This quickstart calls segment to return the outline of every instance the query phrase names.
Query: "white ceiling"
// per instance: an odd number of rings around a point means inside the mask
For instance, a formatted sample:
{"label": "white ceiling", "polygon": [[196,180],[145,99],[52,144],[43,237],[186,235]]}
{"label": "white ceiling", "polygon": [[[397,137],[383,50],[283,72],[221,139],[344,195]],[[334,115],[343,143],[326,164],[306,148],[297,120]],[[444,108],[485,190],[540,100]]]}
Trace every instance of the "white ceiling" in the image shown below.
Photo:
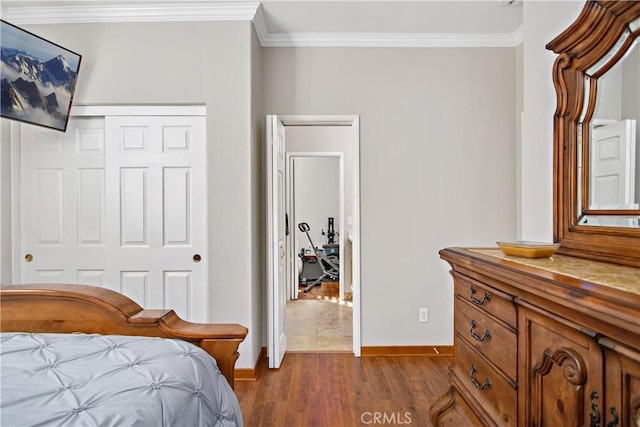
{"label": "white ceiling", "polygon": [[458,0],[384,1],[366,0],[344,1],[331,0],[327,1],[299,0],[292,1],[198,0],[173,1],[158,0],[2,0],[2,17],[13,24],[79,22],[113,22],[187,20],[230,20],[245,19],[254,20],[262,46],[502,46],[516,46],[521,36],[522,6],[518,0],[484,0],[462,1]]}
{"label": "white ceiling", "polygon": [[512,33],[522,24],[522,8],[521,4],[507,5],[497,0],[473,1],[301,1],[273,1],[267,0],[262,2],[267,29],[272,33],[330,32],[364,33]]}

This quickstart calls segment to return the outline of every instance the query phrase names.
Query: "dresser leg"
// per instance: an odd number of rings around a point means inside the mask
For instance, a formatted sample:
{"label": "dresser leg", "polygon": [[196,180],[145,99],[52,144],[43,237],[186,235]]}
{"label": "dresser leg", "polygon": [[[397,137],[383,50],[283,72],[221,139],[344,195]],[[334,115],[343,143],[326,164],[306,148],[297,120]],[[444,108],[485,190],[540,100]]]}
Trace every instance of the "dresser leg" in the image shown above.
{"label": "dresser leg", "polygon": [[441,420],[447,412],[453,408],[455,400],[454,401],[455,389],[453,386],[450,386],[446,393],[441,396],[431,407],[429,411],[430,420],[434,426],[438,427],[442,425]]}

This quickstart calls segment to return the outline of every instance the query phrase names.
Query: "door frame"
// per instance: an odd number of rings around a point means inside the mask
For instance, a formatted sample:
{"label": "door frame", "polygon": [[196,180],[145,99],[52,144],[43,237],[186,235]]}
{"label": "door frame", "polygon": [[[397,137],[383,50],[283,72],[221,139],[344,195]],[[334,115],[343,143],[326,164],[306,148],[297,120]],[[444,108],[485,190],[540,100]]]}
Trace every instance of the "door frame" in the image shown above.
{"label": "door frame", "polygon": [[[20,122],[11,121],[10,131],[11,137],[10,151],[11,163],[11,264],[11,283],[21,283],[22,272],[21,223],[21,174]],[[115,116],[206,116],[206,105],[88,105],[73,105],[70,112],[70,117]],[[208,194],[208,176],[205,182],[205,194]],[[204,275],[208,282],[208,268]],[[205,211],[208,211],[208,202],[205,202]],[[208,244],[207,238],[204,245]]]}
{"label": "door frame", "polygon": [[[359,115],[277,115],[278,120],[285,126],[307,126],[350,126],[353,131],[353,163],[343,167],[351,167],[353,171],[353,201],[351,241],[352,241],[353,306],[353,352],[356,357],[361,357],[361,310],[360,289],[361,283],[360,252],[361,248],[360,241],[360,147]],[[275,314],[273,304],[268,302],[267,315],[269,319]],[[270,222],[268,222],[267,236],[273,236],[273,230]],[[272,174],[271,165],[268,165],[265,177],[269,178]],[[268,279],[268,286],[275,286],[274,280]],[[272,322],[267,322],[269,328],[273,328]],[[272,335],[274,331],[269,331],[268,336]],[[273,213],[268,212],[270,218]],[[341,240],[347,236],[340,236]],[[288,255],[291,250],[286,250]],[[273,244],[269,240],[268,245]],[[274,291],[270,288],[269,293]]]}

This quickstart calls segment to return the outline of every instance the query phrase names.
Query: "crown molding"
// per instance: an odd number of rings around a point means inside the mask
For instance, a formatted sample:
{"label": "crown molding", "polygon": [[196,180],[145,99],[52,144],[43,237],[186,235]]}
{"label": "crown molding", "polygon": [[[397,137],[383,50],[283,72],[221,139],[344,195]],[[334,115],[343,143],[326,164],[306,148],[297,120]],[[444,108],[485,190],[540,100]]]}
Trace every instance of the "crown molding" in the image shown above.
{"label": "crown molding", "polygon": [[441,33],[419,34],[391,33],[270,33],[265,35],[261,42],[262,47],[446,47],[450,48],[459,47],[516,47],[518,43],[513,33]]}
{"label": "crown molding", "polygon": [[255,15],[252,19],[257,36],[261,46],[265,47],[264,43],[268,36],[268,31],[266,27],[266,23],[262,6],[261,4],[257,9]]}
{"label": "crown molding", "polygon": [[2,17],[15,25],[42,24],[129,22],[209,21],[252,21],[259,41],[262,47],[454,47],[515,47],[522,43],[523,27],[521,26],[512,33],[314,33],[269,33],[266,27],[266,22],[260,1],[214,1],[188,2],[182,3],[116,4],[100,3],[77,5],[25,6],[2,6]]}
{"label": "crown molding", "polygon": [[524,37],[524,29],[523,25],[521,25],[513,32],[512,36],[514,41],[514,47],[519,45],[523,43]]}
{"label": "crown molding", "polygon": [[192,2],[165,4],[100,4],[4,7],[3,18],[15,24],[48,24],[81,23],[132,22],[201,21],[251,21],[261,3],[256,1],[234,1],[216,2]]}

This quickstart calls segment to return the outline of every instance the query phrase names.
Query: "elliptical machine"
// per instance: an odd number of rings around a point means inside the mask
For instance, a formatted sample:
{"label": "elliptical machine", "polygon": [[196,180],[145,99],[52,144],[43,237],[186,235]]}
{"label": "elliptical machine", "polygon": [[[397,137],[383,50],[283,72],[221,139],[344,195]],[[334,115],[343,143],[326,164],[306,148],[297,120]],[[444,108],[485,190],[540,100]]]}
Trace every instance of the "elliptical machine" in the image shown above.
{"label": "elliptical machine", "polygon": [[313,251],[322,269],[322,275],[314,281],[306,286],[303,292],[306,293],[310,291],[314,286],[320,285],[323,280],[326,279],[338,280],[339,276],[339,260],[337,256],[325,255],[323,251],[318,250],[314,244],[308,232],[310,231],[310,227],[307,223],[303,222],[298,224],[298,227],[300,231],[305,233],[311,245]]}

